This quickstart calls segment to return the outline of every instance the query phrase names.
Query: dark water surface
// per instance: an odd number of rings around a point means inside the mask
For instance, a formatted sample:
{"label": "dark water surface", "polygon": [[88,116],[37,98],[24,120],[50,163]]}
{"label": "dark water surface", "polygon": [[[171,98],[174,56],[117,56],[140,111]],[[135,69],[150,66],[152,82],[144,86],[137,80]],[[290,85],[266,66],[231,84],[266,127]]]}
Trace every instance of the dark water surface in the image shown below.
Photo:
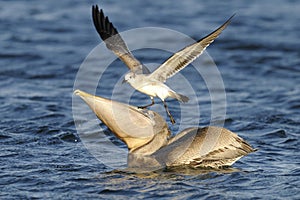
{"label": "dark water surface", "polygon": [[[300,1],[228,1],[224,2],[214,1],[129,1],[84,1],[74,0],[54,1],[22,0],[9,1],[1,0],[0,5],[0,114],[0,199],[27,199],[36,198],[67,199],[102,198],[108,199],[141,198],[210,199],[300,199],[300,157],[299,153],[300,115],[300,13]],[[232,13],[237,13],[232,23],[207,51],[217,65],[221,73],[226,91],[227,112],[225,127],[237,133],[259,150],[234,164],[234,168],[223,171],[209,171],[186,169],[173,169],[144,174],[129,173],[110,168],[93,157],[83,144],[74,125],[72,111],[72,95],[74,82],[78,69],[85,58],[100,41],[93,27],[91,19],[91,6],[96,3],[100,4],[120,31],[143,27],[161,27],[176,30],[197,39],[201,38],[225,21]],[[205,90],[205,82],[190,75],[190,81],[201,86],[197,93],[201,106],[201,116],[200,125],[208,125],[210,121],[210,96]],[[163,52],[147,50],[136,52],[137,57],[146,62],[161,62],[170,55]],[[97,90],[98,95],[110,97],[112,82],[118,81],[113,74],[107,73],[107,89]],[[146,96],[136,93],[133,103],[146,104],[148,100]],[[178,103],[172,100],[169,105],[176,118],[180,117]],[[119,74],[126,73],[126,68],[119,60],[113,63],[120,71],[110,72]],[[193,68],[186,68],[183,73],[187,78]],[[175,126],[171,129],[176,133],[179,128]],[[191,118],[198,117],[191,113]],[[166,40],[165,44],[171,43]]]}

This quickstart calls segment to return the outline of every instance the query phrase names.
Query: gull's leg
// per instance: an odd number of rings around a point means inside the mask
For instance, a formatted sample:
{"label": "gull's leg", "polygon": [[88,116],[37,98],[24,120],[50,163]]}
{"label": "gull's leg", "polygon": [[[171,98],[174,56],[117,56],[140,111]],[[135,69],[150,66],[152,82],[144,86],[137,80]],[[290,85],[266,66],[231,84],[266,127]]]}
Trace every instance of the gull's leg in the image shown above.
{"label": "gull's leg", "polygon": [[154,99],[153,97],[150,97],[152,102],[150,102],[152,103],[144,106],[138,106],[139,109],[144,109],[155,104]]}
{"label": "gull's leg", "polygon": [[165,101],[163,99],[162,103],[163,101],[164,106],[168,116],[169,116],[170,120],[172,124],[175,124],[175,120],[174,119],[170,113],[167,105]]}

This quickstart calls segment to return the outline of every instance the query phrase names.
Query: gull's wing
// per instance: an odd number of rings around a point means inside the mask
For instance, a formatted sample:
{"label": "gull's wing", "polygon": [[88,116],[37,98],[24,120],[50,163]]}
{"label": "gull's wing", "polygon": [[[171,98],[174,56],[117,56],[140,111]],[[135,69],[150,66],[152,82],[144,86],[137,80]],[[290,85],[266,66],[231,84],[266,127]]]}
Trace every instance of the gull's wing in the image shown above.
{"label": "gull's wing", "polygon": [[227,26],[230,22],[234,15],[233,15],[222,25],[217,29],[208,35],[196,42],[182,49],[171,56],[150,75],[149,76],[154,79],[156,79],[162,82],[164,82],[169,78],[176,74],[177,73],[185,67],[192,62],[203,53],[203,52],[221,33]]}
{"label": "gull's wing", "polygon": [[95,28],[102,39],[105,43],[107,48],[114,52],[127,66],[130,70],[134,72],[145,73],[149,73],[149,70],[138,61],[131,53],[126,44],[120,35],[117,30],[109,20],[107,16],[105,16],[102,9],[99,10],[97,5],[92,7],[92,16]]}

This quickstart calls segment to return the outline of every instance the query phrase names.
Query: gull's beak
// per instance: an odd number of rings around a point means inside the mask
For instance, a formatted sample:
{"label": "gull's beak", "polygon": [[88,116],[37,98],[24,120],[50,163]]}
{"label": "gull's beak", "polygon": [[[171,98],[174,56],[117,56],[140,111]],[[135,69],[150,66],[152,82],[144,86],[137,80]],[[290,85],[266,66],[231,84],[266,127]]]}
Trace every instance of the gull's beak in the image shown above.
{"label": "gull's beak", "polygon": [[122,84],[127,83],[127,80],[123,79]]}
{"label": "gull's beak", "polygon": [[[80,96],[89,106],[100,120],[120,139],[125,142],[130,150],[133,150],[147,144],[155,138],[153,137],[165,135],[165,140],[168,137],[169,133],[168,127],[164,118],[154,111],[137,109],[137,107],[132,106],[108,99],[99,96],[95,96],[84,92],[79,90],[75,90],[74,94]],[[160,142],[164,141],[162,138]]]}

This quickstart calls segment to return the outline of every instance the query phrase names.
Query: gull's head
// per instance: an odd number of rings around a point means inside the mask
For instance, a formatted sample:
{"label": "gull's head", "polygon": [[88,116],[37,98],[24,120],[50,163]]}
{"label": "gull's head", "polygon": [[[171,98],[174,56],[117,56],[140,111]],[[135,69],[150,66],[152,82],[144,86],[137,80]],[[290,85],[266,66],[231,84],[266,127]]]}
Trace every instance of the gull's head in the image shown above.
{"label": "gull's head", "polygon": [[134,81],[135,75],[135,73],[134,72],[130,72],[126,74],[123,81],[121,82],[123,83],[127,82],[130,83],[133,79]]}

